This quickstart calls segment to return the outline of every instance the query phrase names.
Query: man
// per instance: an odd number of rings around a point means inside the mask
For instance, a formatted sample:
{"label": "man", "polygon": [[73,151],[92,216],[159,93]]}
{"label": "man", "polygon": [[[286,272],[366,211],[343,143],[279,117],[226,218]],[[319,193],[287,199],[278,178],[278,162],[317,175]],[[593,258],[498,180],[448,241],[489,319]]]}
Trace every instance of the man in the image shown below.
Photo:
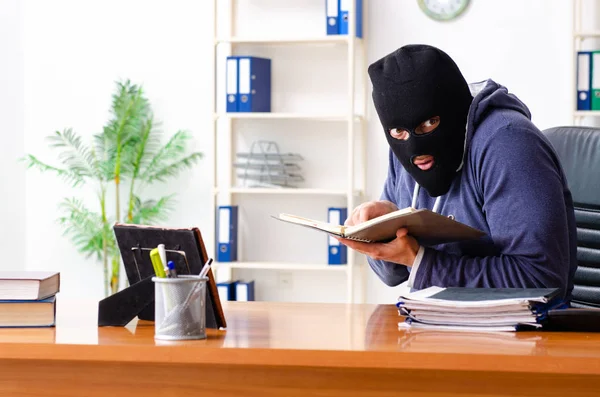
{"label": "man", "polygon": [[478,240],[430,246],[406,234],[406,229],[398,230],[396,239],[388,243],[370,244],[341,239],[344,244],[367,255],[370,266],[384,283],[394,286],[406,281],[410,288],[421,289],[431,286],[494,287],[561,287],[566,298],[570,298],[576,266],[576,230],[572,200],[562,168],[550,144],[531,121],[529,109],[504,87],[490,80],[468,86],[455,62],[443,51],[427,45],[410,45],[401,48],[370,65],[368,71],[373,86],[372,99],[390,148],[388,175],[380,201],[364,203],[355,209],[345,222],[350,226],[404,207],[427,208],[483,231],[488,235]]}

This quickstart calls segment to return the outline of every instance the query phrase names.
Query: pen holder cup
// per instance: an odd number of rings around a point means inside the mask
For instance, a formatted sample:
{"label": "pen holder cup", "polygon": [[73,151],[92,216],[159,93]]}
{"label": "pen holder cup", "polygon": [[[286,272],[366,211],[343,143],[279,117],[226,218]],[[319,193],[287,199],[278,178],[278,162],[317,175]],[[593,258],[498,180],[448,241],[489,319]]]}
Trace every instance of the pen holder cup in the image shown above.
{"label": "pen holder cup", "polygon": [[164,278],[152,277],[155,287],[155,339],[170,340],[206,339],[206,291],[208,278],[196,276],[183,276],[172,278]]}

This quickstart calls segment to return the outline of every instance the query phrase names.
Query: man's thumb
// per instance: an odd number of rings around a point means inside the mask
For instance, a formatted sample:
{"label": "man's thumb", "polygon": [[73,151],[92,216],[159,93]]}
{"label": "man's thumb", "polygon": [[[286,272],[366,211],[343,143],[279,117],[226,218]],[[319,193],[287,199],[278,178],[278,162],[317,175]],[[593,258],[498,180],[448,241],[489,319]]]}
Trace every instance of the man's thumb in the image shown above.
{"label": "man's thumb", "polygon": [[406,228],[399,228],[396,233],[396,237],[399,238],[406,236],[408,231],[407,230]]}

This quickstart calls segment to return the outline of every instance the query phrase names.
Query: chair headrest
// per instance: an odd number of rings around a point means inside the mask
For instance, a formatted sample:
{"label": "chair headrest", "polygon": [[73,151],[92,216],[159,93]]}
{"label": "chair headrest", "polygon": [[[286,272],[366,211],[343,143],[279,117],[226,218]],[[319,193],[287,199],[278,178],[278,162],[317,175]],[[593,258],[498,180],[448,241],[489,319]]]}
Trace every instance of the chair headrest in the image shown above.
{"label": "chair headrest", "polygon": [[574,202],[585,207],[600,208],[600,128],[573,126],[551,128],[543,131],[544,135],[548,138],[555,150],[563,167]]}

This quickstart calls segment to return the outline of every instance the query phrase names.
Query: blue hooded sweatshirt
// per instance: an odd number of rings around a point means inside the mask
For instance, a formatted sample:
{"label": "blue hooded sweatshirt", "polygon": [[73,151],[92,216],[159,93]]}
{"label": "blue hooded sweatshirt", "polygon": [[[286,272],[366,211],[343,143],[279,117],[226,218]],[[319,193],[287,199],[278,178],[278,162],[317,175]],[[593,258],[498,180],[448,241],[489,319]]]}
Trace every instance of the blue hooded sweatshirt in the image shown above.
{"label": "blue hooded sweatshirt", "polygon": [[[448,192],[440,198],[436,212],[453,217],[458,221],[484,231],[486,236],[478,240],[427,246],[427,241],[418,241],[424,248],[412,281],[412,288],[419,290],[430,286],[451,287],[544,287],[561,288],[566,299],[570,299],[576,267],[576,228],[572,198],[559,160],[549,142],[533,124],[527,107],[504,87],[490,80],[470,85],[474,99],[469,110],[463,165],[456,175]],[[400,208],[410,207],[413,201],[415,182],[390,150],[388,174],[381,199],[393,202]],[[405,266],[367,257],[370,266],[386,285],[395,286],[407,280],[411,270]],[[418,193],[415,207],[433,209],[435,200],[422,187]]]}

